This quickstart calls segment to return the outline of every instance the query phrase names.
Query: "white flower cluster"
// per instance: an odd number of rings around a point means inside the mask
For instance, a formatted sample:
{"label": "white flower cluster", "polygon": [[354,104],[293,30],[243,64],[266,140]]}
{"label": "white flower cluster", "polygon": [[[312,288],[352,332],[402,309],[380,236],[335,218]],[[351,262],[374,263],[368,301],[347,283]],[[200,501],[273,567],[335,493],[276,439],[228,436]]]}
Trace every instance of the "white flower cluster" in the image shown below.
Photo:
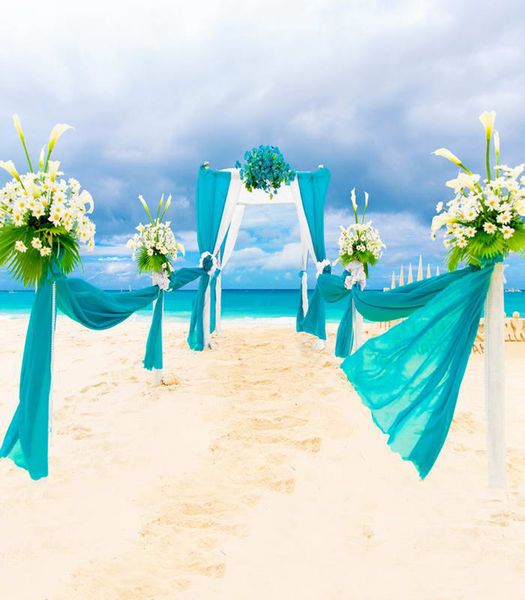
{"label": "white flower cluster", "polygon": [[[61,227],[71,234],[75,239],[84,244],[90,249],[94,248],[95,225],[87,215],[92,213],[94,206],[92,196],[85,190],[81,191],[79,182],[73,178],[66,180],[60,178],[63,173],[58,170],[58,162],[50,161],[51,168],[49,172],[26,173],[9,181],[0,191],[0,227],[9,224],[19,227],[29,226],[35,228],[35,235],[31,242],[32,247],[43,257],[51,255],[52,248],[46,244],[52,237],[45,237],[46,225],[50,224],[56,227]],[[14,250],[25,253],[28,249],[22,241],[16,241]]]}
{"label": "white flower cluster", "polygon": [[522,219],[525,215],[525,176],[520,176],[525,169],[525,163],[512,168],[502,164],[496,167],[496,177],[490,181],[486,179],[480,185],[480,174],[459,172],[457,178],[446,182],[446,185],[454,190],[456,196],[445,205],[440,201],[435,208],[437,213],[432,222],[432,238],[436,239],[436,233],[444,227],[445,233],[444,245],[449,248],[453,247],[466,248],[470,240],[480,233],[496,238],[501,236],[505,240],[511,240],[517,229],[523,227]]}
{"label": "white flower cluster", "polygon": [[352,224],[347,228],[340,227],[341,231],[339,239],[339,257],[345,259],[345,261],[356,260],[362,262],[370,262],[369,258],[376,261],[381,257],[384,245],[377,230],[370,223],[356,223]]}
{"label": "white flower cluster", "polygon": [[138,232],[128,241],[127,245],[132,251],[134,260],[137,252],[144,248],[149,256],[161,256],[165,258],[166,262],[162,264],[162,268],[169,271],[174,270],[169,261],[177,259],[179,251],[183,255],[185,251],[183,245],[177,242],[175,237],[171,229],[169,221],[164,222],[154,221],[145,225],[139,224],[136,228]]}

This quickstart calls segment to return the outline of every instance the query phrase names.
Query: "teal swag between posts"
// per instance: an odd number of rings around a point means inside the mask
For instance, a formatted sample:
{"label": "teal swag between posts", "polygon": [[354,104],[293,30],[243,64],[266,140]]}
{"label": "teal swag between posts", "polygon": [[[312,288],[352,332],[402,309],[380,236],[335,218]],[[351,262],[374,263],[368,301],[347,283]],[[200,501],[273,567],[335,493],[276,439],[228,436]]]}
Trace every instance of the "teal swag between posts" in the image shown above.
{"label": "teal swag between posts", "polygon": [[[57,309],[75,321],[90,329],[97,330],[109,329],[120,323],[137,311],[146,307],[157,300],[146,345],[144,365],[147,369],[161,369],[163,365],[162,352],[162,306],[164,293],[156,286],[128,292],[112,292],[104,291],[80,279],[60,277],[40,283],[36,292],[25,342],[19,389],[19,402],[0,449],[0,457],[9,457],[19,466],[27,470],[33,480],[48,476],[48,466],[49,404],[54,326]],[[205,274],[202,268],[181,268],[170,275],[170,290],[178,289]]]}

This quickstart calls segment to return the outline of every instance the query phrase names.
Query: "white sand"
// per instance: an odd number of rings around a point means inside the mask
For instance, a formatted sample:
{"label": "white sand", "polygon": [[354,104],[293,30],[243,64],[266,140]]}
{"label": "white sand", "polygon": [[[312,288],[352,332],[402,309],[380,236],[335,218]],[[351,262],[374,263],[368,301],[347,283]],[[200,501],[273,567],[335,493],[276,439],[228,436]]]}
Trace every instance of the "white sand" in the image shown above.
{"label": "white sand", "polygon": [[[0,460],[0,600],[168,600],[175,599],[274,600],[438,600],[521,599],[525,597],[525,409],[523,379],[525,344],[507,344],[509,493],[491,494],[486,487],[481,356],[472,356],[452,430],[434,471],[421,483],[413,467],[392,453],[331,355],[333,332],[328,352],[312,351],[310,337],[296,335],[290,327],[248,327],[227,323],[215,352],[193,353],[185,348],[185,326],[169,322],[166,328],[165,355],[172,385],[154,388],[141,364],[148,323],[134,320],[104,333],[90,332],[60,318],[58,327],[54,397],[54,427],[49,479],[35,482],[8,460]],[[26,320],[2,321],[1,375],[3,384],[0,423],[2,435],[14,410]]]}

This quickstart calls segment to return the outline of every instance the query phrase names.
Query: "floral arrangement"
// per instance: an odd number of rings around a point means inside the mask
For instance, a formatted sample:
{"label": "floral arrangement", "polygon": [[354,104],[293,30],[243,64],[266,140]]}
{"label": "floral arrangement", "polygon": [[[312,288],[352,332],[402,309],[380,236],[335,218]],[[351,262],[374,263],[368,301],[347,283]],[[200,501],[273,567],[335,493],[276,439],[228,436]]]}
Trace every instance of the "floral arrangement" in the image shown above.
{"label": "floral arrangement", "polygon": [[247,190],[251,192],[254,189],[261,189],[270,194],[270,199],[282,184],[288,185],[296,178],[296,173],[285,160],[278,147],[262,145],[244,153],[245,162],[243,166],[238,160],[235,167],[240,168],[240,176],[245,185]]}
{"label": "floral arrangement", "polygon": [[52,271],[65,274],[72,271],[80,262],[79,243],[85,244],[89,250],[94,247],[95,225],[87,215],[93,212],[94,205],[92,197],[86,190],[82,190],[77,179],[63,179],[59,161],[49,160],[57,141],[71,126],[59,123],[51,131],[47,147],[42,149],[38,163],[38,169],[34,170],[27,148],[25,137],[19,117],[14,114],[13,121],[27,160],[29,172],[20,175],[12,161],[0,161],[0,166],[13,178],[0,189],[0,266],[6,265],[14,277],[20,280],[26,285],[36,285]]}
{"label": "floral arrangement", "polygon": [[[464,261],[474,265],[481,265],[484,261],[506,256],[510,251],[525,254],[525,177],[521,175],[525,168],[525,164],[521,164],[513,168],[500,163],[500,140],[498,132],[494,130],[496,113],[485,111],[479,118],[485,130],[486,147],[485,152],[486,177],[482,180],[480,175],[473,172],[463,164],[461,160],[446,148],[441,148],[435,151],[435,155],[448,159],[461,169],[456,178],[446,182],[446,186],[452,188],[455,194],[454,198],[445,205],[440,201],[436,207],[437,214],[432,221],[432,236],[435,240],[437,231],[444,229],[444,244],[448,251],[448,264],[450,269],[456,269],[460,262]],[[491,163],[491,139],[494,146],[494,167]]]}
{"label": "floral arrangement", "polygon": [[176,261],[179,253],[185,254],[184,246],[177,241],[171,229],[169,221],[162,222],[171,203],[171,195],[165,202],[163,194],[158,204],[155,218],[143,196],[139,196],[139,200],[143,206],[150,220],[146,225],[140,224],[136,228],[138,232],[128,241],[128,247],[132,248],[133,258],[137,263],[139,272],[144,273],[161,274],[165,279],[173,270],[172,262]]}
{"label": "floral arrangement", "polygon": [[373,265],[377,263],[381,256],[385,246],[381,239],[378,231],[373,227],[371,222],[365,222],[365,217],[368,206],[369,196],[367,192],[364,193],[365,199],[361,222],[359,220],[358,208],[356,198],[355,187],[351,193],[352,204],[355,218],[355,222],[346,228],[340,227],[341,231],[339,239],[339,255],[336,262],[340,262],[345,268],[352,263],[358,262],[362,264],[365,273],[368,277],[368,265]]}

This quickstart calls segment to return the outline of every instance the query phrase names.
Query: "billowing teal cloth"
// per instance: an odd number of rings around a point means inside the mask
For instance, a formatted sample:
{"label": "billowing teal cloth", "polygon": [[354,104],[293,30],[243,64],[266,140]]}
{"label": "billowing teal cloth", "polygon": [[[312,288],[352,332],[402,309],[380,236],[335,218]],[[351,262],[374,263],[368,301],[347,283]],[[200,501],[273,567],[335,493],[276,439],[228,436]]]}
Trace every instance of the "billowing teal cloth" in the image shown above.
{"label": "billowing teal cloth", "polygon": [[113,327],[126,319],[135,312],[150,305],[157,297],[159,293],[158,285],[122,293],[106,291],[100,289],[81,279],[60,277],[56,282],[56,294],[57,306],[61,311],[72,319],[90,329],[101,330]]}
{"label": "billowing teal cloth", "polygon": [[[369,340],[353,354],[344,360],[341,367],[367,407],[371,410],[373,420],[388,437],[389,446],[404,459],[412,462],[423,479],[427,475],[437,459],[446,438],[454,412],[460,387],[478,328],[484,302],[490,282],[493,266],[480,269],[469,268],[399,288],[391,293],[354,291],[357,309],[377,321],[409,315],[405,320],[385,333]],[[392,304],[387,308],[388,296]]]}
{"label": "billowing teal cloth", "polygon": [[[313,172],[296,172],[304,211],[308,228],[311,238],[316,261],[320,262],[326,259],[326,254],[324,234],[324,211],[327,192],[331,175],[329,170],[323,167]],[[314,335],[321,339],[326,339],[325,312],[323,298],[315,292],[310,300],[307,314],[305,315],[302,306],[302,292],[299,296],[299,306],[296,321],[296,331],[301,332],[306,332]]]}
{"label": "billowing teal cloth", "polygon": [[53,326],[56,314],[52,308],[52,284],[47,282],[41,284],[37,289],[32,308],[25,342],[19,388],[19,403],[0,449],[0,457],[9,457],[20,467],[28,470],[31,477],[36,480],[48,475],[48,434],[49,394],[51,383],[51,363]]}
{"label": "billowing teal cloth", "polygon": [[[208,252],[213,253],[215,248],[220,225],[231,179],[231,173],[227,171],[218,171],[207,168],[201,167],[198,178],[196,200],[197,238],[200,253]],[[200,351],[204,349],[203,315],[204,307],[204,298],[211,278],[206,274],[202,275],[193,305],[189,332],[187,340],[191,349]],[[211,266],[204,265],[205,271],[209,271]]]}
{"label": "billowing teal cloth", "polygon": [[353,343],[352,301],[357,309],[368,321],[389,321],[407,317],[416,310],[424,306],[433,298],[452,283],[467,277],[472,273],[474,269],[468,268],[446,273],[439,276],[427,279],[387,291],[361,290],[359,286],[354,286],[351,290],[345,288],[346,271],[341,275],[324,274],[319,276],[315,291],[321,295],[325,302],[333,303],[348,297],[348,304],[338,329],[336,343],[336,356],[343,358],[347,356],[351,350]]}
{"label": "billowing teal cloth", "polygon": [[[19,403],[0,450],[0,457],[10,457],[18,465],[28,470],[31,477],[37,479],[48,475],[48,438],[52,351],[51,334],[55,316],[52,312],[52,282],[45,282],[38,286],[31,313],[24,351],[20,381]],[[154,286],[139,290],[121,293],[103,291],[80,279],[60,277],[56,279],[56,307],[72,319],[91,329],[100,330],[112,327],[123,321],[136,311],[149,305],[158,296],[159,288]]]}

